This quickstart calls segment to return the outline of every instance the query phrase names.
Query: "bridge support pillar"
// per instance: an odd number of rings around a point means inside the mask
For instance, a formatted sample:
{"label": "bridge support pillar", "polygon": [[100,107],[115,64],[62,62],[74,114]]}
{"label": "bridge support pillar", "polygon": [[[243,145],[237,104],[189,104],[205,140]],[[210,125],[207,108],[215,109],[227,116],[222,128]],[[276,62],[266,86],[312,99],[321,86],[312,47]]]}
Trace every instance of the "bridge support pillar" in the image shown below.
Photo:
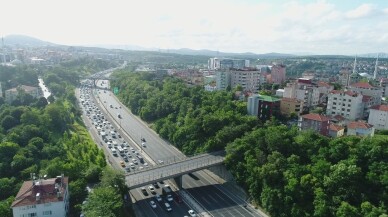
{"label": "bridge support pillar", "polygon": [[178,189],[182,189],[183,187],[182,178],[182,174],[181,176],[175,177],[174,178],[175,183],[178,188]]}

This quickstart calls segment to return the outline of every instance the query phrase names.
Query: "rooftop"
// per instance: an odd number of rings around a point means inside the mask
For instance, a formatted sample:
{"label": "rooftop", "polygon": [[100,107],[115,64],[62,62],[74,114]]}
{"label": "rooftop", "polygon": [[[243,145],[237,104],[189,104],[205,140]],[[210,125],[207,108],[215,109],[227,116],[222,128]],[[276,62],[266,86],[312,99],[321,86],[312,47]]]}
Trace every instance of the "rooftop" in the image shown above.
{"label": "rooftop", "polygon": [[259,99],[267,102],[277,102],[281,100],[282,99],[280,99],[277,97],[270,96],[264,95],[259,95]]}
{"label": "rooftop", "polygon": [[[54,202],[63,201],[63,194],[68,184],[68,177],[64,177],[62,183],[62,178],[58,177],[44,180],[25,181],[21,187],[16,197],[11,206],[12,207],[16,207],[30,205],[49,203]],[[38,192],[40,196],[39,200],[36,199]],[[58,196],[57,192],[61,192],[62,196]]]}
{"label": "rooftop", "polygon": [[332,124],[330,124],[329,129],[332,131],[336,131],[336,132],[340,131],[344,129],[344,127],[338,125]]}
{"label": "rooftop", "polygon": [[7,90],[8,91],[13,92],[17,92],[19,88],[20,89],[21,89],[27,92],[34,91],[37,89],[38,89],[38,87],[34,87],[25,85],[20,85],[20,86]]}
{"label": "rooftop", "polygon": [[356,122],[349,122],[347,126],[349,130],[350,129],[369,129],[373,127],[374,126],[365,122],[359,121]]}
{"label": "rooftop", "polygon": [[320,87],[330,87],[331,85],[326,82],[320,81],[316,84]]}
{"label": "rooftop", "polygon": [[375,88],[367,82],[357,82],[359,83],[355,83],[351,85],[351,87],[364,88]]}
{"label": "rooftop", "polygon": [[305,119],[320,121],[320,122],[329,121],[329,118],[323,115],[312,113],[308,113],[310,114],[303,115],[302,118]]}
{"label": "rooftop", "polygon": [[369,109],[373,109],[383,111],[387,111],[388,113],[388,105],[377,105],[373,106]]}

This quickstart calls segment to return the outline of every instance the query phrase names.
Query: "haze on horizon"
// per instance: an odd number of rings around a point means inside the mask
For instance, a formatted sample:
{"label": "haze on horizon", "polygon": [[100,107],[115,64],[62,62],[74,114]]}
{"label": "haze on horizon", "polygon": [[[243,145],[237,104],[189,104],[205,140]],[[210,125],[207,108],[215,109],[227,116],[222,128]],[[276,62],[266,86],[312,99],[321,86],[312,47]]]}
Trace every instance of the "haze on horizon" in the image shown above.
{"label": "haze on horizon", "polygon": [[181,1],[177,0],[144,0],[140,1],[128,0],[104,0],[100,1],[84,0],[80,1],[74,0],[61,1],[55,0],[14,0],[2,2],[2,9],[0,15],[0,35],[20,34],[27,35],[58,44],[71,45],[135,45],[147,48],[174,49],[184,48],[217,50],[224,52],[243,52],[266,53],[270,52],[289,53],[340,54],[351,55],[359,53],[388,52],[388,1],[344,0],[340,1],[334,0],[303,0],[291,1],[281,0],[277,1],[267,0],[194,0]]}

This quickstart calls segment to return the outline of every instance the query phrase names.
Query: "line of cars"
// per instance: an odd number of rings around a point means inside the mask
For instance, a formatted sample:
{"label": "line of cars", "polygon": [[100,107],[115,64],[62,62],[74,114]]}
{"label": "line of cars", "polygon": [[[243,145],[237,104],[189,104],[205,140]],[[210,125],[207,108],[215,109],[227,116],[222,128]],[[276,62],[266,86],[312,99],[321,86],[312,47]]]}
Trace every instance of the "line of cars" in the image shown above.
{"label": "line of cars", "polygon": [[[140,170],[149,165],[145,162],[138,150],[130,146],[115,129],[113,125],[109,122],[100,110],[92,100],[90,96],[92,89],[88,88],[85,88],[81,90],[81,101],[85,109],[85,112],[92,122],[104,142],[111,151],[112,155],[116,157],[121,157],[120,165],[128,172],[138,169]],[[158,183],[154,183],[146,188],[142,186],[141,190],[145,196],[150,195],[149,200],[149,205],[155,210],[158,206],[168,212],[172,211],[174,200],[177,203],[183,203],[181,196],[177,193],[172,191],[168,185],[162,185],[165,183],[160,181],[162,187],[161,189]],[[146,147],[146,142],[145,138],[141,138],[141,143],[142,147]],[[193,210],[189,210],[188,213],[191,216],[197,216]],[[109,108],[113,110],[119,108],[109,105]],[[163,160],[158,160],[158,164],[164,164]],[[118,114],[118,118],[122,118],[120,114]],[[161,195],[157,192],[161,190]],[[147,194],[149,190],[150,194]]]}
{"label": "line of cars", "polygon": [[182,203],[183,202],[181,196],[177,193],[172,191],[169,185],[166,184],[162,181],[158,183],[155,182],[147,187],[143,187],[142,186],[141,191],[145,197],[149,198],[149,203],[152,208],[154,209],[158,208],[158,203],[160,207],[168,212],[172,212],[172,204],[174,200],[178,203]]}
{"label": "line of cars", "polygon": [[139,169],[140,170],[145,168],[143,167],[149,167],[148,163],[144,159],[137,149],[130,146],[122,137],[117,131],[113,125],[107,119],[97,106],[90,96],[92,89],[86,86],[82,86],[80,96],[81,100],[81,104],[86,114],[89,118],[96,129],[102,140],[109,150],[114,157],[120,157],[120,164],[127,173],[133,170]]}

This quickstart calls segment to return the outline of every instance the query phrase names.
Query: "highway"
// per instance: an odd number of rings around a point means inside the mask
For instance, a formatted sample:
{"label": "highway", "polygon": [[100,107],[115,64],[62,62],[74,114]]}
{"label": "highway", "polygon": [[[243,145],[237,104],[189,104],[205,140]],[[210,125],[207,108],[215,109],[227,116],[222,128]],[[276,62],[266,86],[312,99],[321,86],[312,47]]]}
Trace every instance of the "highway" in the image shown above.
{"label": "highway", "polygon": [[[114,156],[111,151],[107,146],[107,143],[101,138],[101,134],[93,124],[98,120],[103,120],[108,123],[106,132],[116,130],[121,138],[110,138],[120,144],[126,141],[129,148],[133,148],[134,152],[137,152],[145,157],[145,163],[151,165],[154,163],[149,161],[147,157],[144,156],[145,153],[140,151],[141,149],[135,145],[129,137],[123,131],[119,129],[119,126],[114,124],[113,120],[106,112],[105,107],[99,108],[98,103],[94,101],[92,95],[95,94],[100,94],[104,93],[103,90],[93,90],[86,88],[82,88],[81,90],[77,89],[76,94],[77,98],[85,103],[80,103],[80,107],[83,108],[83,113],[82,117],[90,133],[96,144],[100,144],[99,147],[104,150],[110,164],[115,168],[122,171],[124,168],[120,166],[120,161],[124,160],[119,156]],[[169,212],[164,210],[164,204],[166,200],[165,196],[162,196],[162,201],[156,203],[156,200],[149,190],[147,190],[147,194],[143,194],[139,188],[129,191],[135,201],[135,205],[134,206],[137,211],[137,216],[182,216],[187,215],[188,210],[191,208],[181,201],[179,204],[176,200],[168,201],[173,211]],[[139,163],[135,165],[135,169],[130,171],[137,171],[145,169],[143,164],[139,162]],[[156,185],[160,187],[155,189],[155,193],[162,195],[161,187],[165,185],[159,183]],[[104,115],[104,119],[93,118],[94,114]],[[152,208],[150,204],[151,199],[155,202],[157,208]],[[126,167],[128,167],[129,163],[125,162]],[[135,158],[133,153],[127,152],[130,154]]]}
{"label": "highway", "polygon": [[[130,144],[137,148],[142,155],[148,160],[150,165],[161,164],[158,162],[169,163],[186,159],[187,157],[174,147],[162,139],[142,121],[134,115],[123,105],[118,101],[114,94],[109,91],[103,91],[99,91],[96,104],[101,107],[101,111],[106,112],[109,119],[116,124],[119,131],[122,130],[123,137],[130,136],[129,140],[137,144]],[[244,207],[245,203],[241,198],[236,198],[236,196],[224,191],[222,186],[204,172],[200,171],[195,173],[191,176],[187,175],[183,175],[183,188],[194,197],[194,200],[207,210],[211,216],[220,216],[224,217],[229,216],[262,216],[253,210]],[[153,195],[145,196],[140,189],[135,189],[130,191],[136,201],[136,205],[144,217],[145,216],[185,216],[190,208],[183,203],[177,204],[174,199],[173,205],[173,212],[159,211],[162,208],[158,205],[157,209],[152,209],[148,202]],[[145,138],[146,142],[145,147],[142,147],[142,143],[141,138]],[[109,81],[104,81],[105,85]],[[101,85],[100,81],[96,84]],[[117,117],[120,113],[121,118]]]}

